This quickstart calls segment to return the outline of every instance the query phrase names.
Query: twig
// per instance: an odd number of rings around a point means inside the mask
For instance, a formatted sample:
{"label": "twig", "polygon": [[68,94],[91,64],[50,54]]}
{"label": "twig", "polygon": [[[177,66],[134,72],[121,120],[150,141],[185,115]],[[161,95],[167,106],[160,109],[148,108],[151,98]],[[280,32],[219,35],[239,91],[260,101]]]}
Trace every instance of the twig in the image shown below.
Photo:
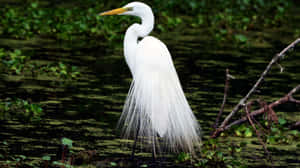
{"label": "twig", "polygon": [[[300,90],[300,84],[299,84],[288,93],[288,94],[274,102],[266,106],[268,107],[263,107],[250,113],[250,116],[253,117],[264,113],[268,111],[269,108],[273,109],[275,107],[281,104],[288,102],[297,103],[295,104],[300,104],[300,100],[297,100],[293,98],[293,94],[294,94]],[[247,121],[247,116],[245,116],[240,119],[235,121],[230,124],[226,125],[223,129],[217,129],[212,136],[212,137],[216,137],[222,132],[229,129],[230,128],[235,125],[241,124],[242,123],[246,121]]]}
{"label": "twig", "polygon": [[221,125],[218,129],[222,130],[223,129],[224,129],[227,124],[232,117],[233,117],[236,112],[240,110],[243,106],[245,106],[246,101],[247,101],[252,94],[254,92],[255,92],[259,85],[264,79],[267,74],[270,70],[273,65],[281,58],[284,57],[284,56],[288,50],[289,51],[292,48],[294,48],[296,44],[300,43],[300,38],[298,38],[284,49],[278,54],[277,53],[269,63],[265,70],[261,75],[260,77],[255,84],[247,94],[244,98],[241,99],[239,103],[235,106],[231,113],[225,118]]}
{"label": "twig", "polygon": [[249,103],[245,106],[246,117],[247,116],[249,122],[255,131],[258,139],[262,145],[264,149],[265,153],[267,153],[269,159],[272,160],[271,157],[271,156],[268,150],[267,149],[267,148],[261,137],[261,133],[256,129],[256,127],[251,118],[253,117],[250,116],[249,107],[251,104],[251,102]]}
{"label": "twig", "polygon": [[229,73],[229,69],[227,67],[226,72],[226,77],[224,91],[224,95],[222,104],[219,112],[214,125],[213,124],[213,128],[217,128],[219,124],[220,117],[221,117],[224,110],[224,108],[226,103],[229,87],[229,82],[230,78],[232,78]]}

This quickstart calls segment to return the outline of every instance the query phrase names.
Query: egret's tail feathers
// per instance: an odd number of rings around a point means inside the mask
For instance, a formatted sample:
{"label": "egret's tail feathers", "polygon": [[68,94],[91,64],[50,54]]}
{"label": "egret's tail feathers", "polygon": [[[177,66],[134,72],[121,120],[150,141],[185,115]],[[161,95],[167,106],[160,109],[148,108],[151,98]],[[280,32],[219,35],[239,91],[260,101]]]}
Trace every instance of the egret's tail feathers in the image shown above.
{"label": "egret's tail feathers", "polygon": [[148,137],[154,142],[158,136],[163,139],[164,143],[168,149],[173,151],[180,149],[187,152],[194,153],[194,145],[199,145],[200,141],[199,135],[200,133],[200,127],[186,99],[179,82],[177,75],[174,77],[165,77],[159,72],[154,72],[146,74],[148,76],[136,74],[136,75],[131,85],[127,99],[119,123],[122,128],[124,138],[136,137],[136,132],[139,137]]}

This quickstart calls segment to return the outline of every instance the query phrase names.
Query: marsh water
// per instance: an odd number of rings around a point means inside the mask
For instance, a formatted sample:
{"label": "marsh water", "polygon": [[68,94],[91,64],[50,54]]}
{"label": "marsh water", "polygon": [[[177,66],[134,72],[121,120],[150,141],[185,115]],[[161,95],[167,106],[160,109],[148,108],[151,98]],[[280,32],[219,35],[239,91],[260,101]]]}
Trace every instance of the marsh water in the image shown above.
{"label": "marsh water", "polygon": [[[130,156],[130,148],[123,147],[116,127],[131,81],[131,75],[125,62],[122,50],[122,41],[117,44],[108,44],[105,39],[79,41],[60,41],[50,38],[36,38],[29,40],[19,40],[0,37],[0,47],[10,49],[18,48],[28,53],[34,53],[33,61],[41,63],[62,61],[79,67],[81,74],[78,81],[64,82],[47,76],[13,75],[1,74],[0,89],[2,99],[9,97],[16,97],[26,99],[42,104],[47,117],[44,122],[38,125],[32,124],[23,124],[18,121],[1,121],[0,128],[0,140],[8,141],[10,153],[26,155],[31,159],[38,159],[45,155],[56,156],[62,136],[74,140],[73,151],[90,150],[97,150],[99,159],[112,158],[125,158]],[[159,34],[154,32],[153,35],[158,37],[167,44],[170,51],[182,85],[188,100],[203,130],[204,139],[208,138],[222,102],[224,89],[225,69],[229,68],[235,79],[230,81],[230,88],[228,102],[225,109],[226,115],[248,91],[258,78],[272,57],[296,38],[293,33],[294,29],[300,26],[300,14],[297,15],[290,24],[278,29],[267,29],[263,32],[253,31],[248,34],[253,40],[247,44],[231,43],[233,44],[224,43],[213,40],[207,32],[207,28],[199,29],[187,29]],[[284,68],[283,73],[278,66],[274,66],[272,70],[253,97],[270,102],[282,97],[300,82],[300,48],[296,47],[294,51],[281,60],[281,64]],[[284,145],[270,145],[275,167],[300,167],[300,151],[296,143]],[[235,143],[243,141],[250,142],[242,150],[240,155],[247,160],[249,167],[257,167],[269,165],[264,156],[263,150],[256,138],[233,138],[223,138],[224,143],[228,141]],[[278,116],[283,116],[290,121],[300,121],[299,107],[289,104],[275,109]],[[152,155],[145,153],[138,153],[139,157],[149,157]]]}

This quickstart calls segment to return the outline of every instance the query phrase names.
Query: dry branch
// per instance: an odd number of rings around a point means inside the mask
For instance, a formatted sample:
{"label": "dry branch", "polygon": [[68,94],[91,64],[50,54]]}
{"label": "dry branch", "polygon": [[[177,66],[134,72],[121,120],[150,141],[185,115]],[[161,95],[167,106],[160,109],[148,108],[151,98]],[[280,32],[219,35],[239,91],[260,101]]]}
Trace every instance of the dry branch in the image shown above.
{"label": "dry branch", "polygon": [[262,137],[260,131],[256,129],[256,127],[253,121],[252,120],[252,116],[250,116],[250,114],[249,110],[250,112],[249,105],[250,107],[252,102],[249,103],[249,104],[245,106],[245,108],[246,116],[249,122],[255,131],[258,138],[258,139],[262,145],[264,149],[265,153],[267,153],[269,159],[271,155],[270,154],[267,148],[265,143],[263,141],[261,137]]}
{"label": "dry branch", "polygon": [[[300,104],[300,100],[297,100],[293,98],[293,94],[294,94],[300,90],[300,84],[299,84],[288,93],[288,94],[274,102],[266,106],[268,107],[263,107],[250,113],[251,118],[252,117],[262,114],[266,112],[270,109],[272,109],[277,106],[281,104],[283,104],[288,102],[297,103],[295,104]],[[241,124],[242,123],[248,120],[247,116],[245,116],[240,119],[235,121],[228,125],[227,125],[222,129],[218,129],[213,133],[212,137],[216,137],[218,135],[222,132],[229,129],[230,128],[235,125]]]}
{"label": "dry branch", "polygon": [[224,129],[227,124],[232,117],[233,117],[236,112],[240,110],[243,106],[245,106],[246,101],[247,101],[252,94],[253,93],[255,92],[259,85],[264,79],[267,74],[270,70],[271,68],[279,59],[284,57],[287,51],[288,51],[292,48],[294,48],[296,44],[300,43],[300,38],[298,38],[284,49],[278,54],[275,55],[268,65],[265,70],[261,75],[260,77],[255,84],[247,94],[244,98],[241,99],[239,103],[235,106],[231,113],[227,116],[218,129]]}
{"label": "dry branch", "polygon": [[[247,94],[246,96],[242,98],[239,102],[233,109],[230,114],[226,117],[220,126],[216,129],[212,135],[212,137],[214,137],[218,136],[220,132],[222,132],[227,129],[234,125],[239,124],[247,120],[247,117],[243,117],[242,119],[235,121],[230,124],[227,123],[231,120],[231,119],[241,108],[245,106],[246,103],[249,98],[256,90],[267,74],[270,70],[273,65],[278,62],[279,59],[284,57],[287,51],[288,51],[293,48],[299,43],[300,43],[300,38],[299,38],[290,44],[279,53],[275,55],[271,61],[269,63],[266,68],[257,81]],[[288,101],[296,103],[300,102],[299,100],[295,100],[292,96],[286,96],[269,105],[271,107],[267,109],[272,109],[272,107],[282,104],[282,100],[283,101],[287,102]],[[261,108],[261,109],[255,111],[250,114],[251,116],[253,115],[254,116],[266,112],[265,108]],[[297,90],[298,90],[298,88],[299,85],[293,89]],[[221,106],[220,113],[223,111]],[[217,119],[216,121],[218,121],[219,115]],[[288,94],[289,95],[292,91]],[[227,95],[226,91],[224,94],[226,93]]]}
{"label": "dry branch", "polygon": [[221,117],[224,110],[224,108],[226,103],[229,87],[229,81],[232,77],[233,78],[229,73],[229,69],[226,69],[226,77],[224,91],[224,95],[222,104],[219,112],[214,125],[213,128],[217,128],[219,124],[220,117]]}

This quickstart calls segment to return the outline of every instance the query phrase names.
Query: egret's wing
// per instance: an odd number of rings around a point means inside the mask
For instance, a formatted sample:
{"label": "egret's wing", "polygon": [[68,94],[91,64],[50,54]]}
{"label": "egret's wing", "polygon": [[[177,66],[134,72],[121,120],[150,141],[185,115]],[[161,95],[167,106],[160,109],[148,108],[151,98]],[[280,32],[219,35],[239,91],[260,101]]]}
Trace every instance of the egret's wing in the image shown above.
{"label": "egret's wing", "polygon": [[143,87],[139,90],[141,95],[139,95],[137,102],[141,105],[144,112],[150,118],[152,126],[159,134],[161,137],[165,134],[170,123],[169,119],[169,115],[171,106],[171,102],[169,102],[170,96],[174,96],[174,92],[170,92],[171,86],[180,84],[175,70],[172,61],[170,54],[166,46],[162,42],[155,38],[150,36],[143,39],[138,45],[136,56],[136,71],[134,75],[134,80],[135,84]]}
{"label": "egret's wing", "polygon": [[159,40],[150,36],[148,36],[138,43],[135,59],[133,77],[133,81],[131,87],[121,118],[126,124],[125,134],[129,135],[131,131],[135,130],[139,127],[139,135],[144,136],[154,136],[158,135],[166,139],[167,143],[171,148],[180,146],[188,151],[193,151],[193,145],[195,142],[199,142],[199,126],[185,97],[182,89],[170,54],[166,46]]}

